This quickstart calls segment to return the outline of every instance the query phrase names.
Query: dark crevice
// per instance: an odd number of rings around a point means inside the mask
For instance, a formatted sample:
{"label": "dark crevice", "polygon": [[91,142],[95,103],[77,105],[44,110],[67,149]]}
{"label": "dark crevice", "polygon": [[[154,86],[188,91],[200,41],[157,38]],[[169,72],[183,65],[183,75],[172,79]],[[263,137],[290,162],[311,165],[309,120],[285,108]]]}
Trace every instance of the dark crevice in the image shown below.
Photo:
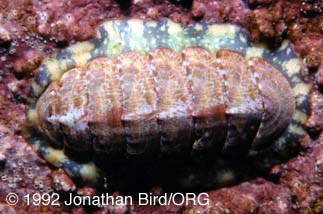
{"label": "dark crevice", "polygon": [[130,13],[130,9],[132,1],[130,0],[118,0],[117,3],[119,6],[121,10],[124,15],[128,15]]}
{"label": "dark crevice", "polygon": [[177,6],[180,6],[186,9],[191,9],[192,7],[193,1],[191,0],[169,0],[171,3]]}

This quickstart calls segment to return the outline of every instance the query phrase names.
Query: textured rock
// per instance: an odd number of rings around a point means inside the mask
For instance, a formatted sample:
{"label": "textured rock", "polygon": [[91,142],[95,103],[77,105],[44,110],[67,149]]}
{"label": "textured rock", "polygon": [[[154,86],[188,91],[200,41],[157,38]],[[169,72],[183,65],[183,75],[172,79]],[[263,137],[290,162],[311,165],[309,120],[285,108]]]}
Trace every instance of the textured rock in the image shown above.
{"label": "textured rock", "polygon": [[[4,75],[13,64],[20,47],[27,45],[28,50],[36,49],[44,57],[58,47],[63,47],[75,40],[83,40],[93,36],[97,23],[108,18],[119,18],[125,16],[155,18],[163,16],[168,17],[172,14],[181,21],[190,21],[192,11],[172,1],[138,1],[133,5],[119,7],[117,1],[60,1],[2,0],[0,6],[0,40],[6,40],[5,44],[0,41],[0,89],[1,105],[0,109],[1,125],[1,140],[5,140],[1,158],[1,172],[11,179],[14,175],[10,166],[17,164],[20,159],[28,159],[30,165],[39,166],[43,175],[49,175],[52,169],[46,166],[17,134],[21,131],[25,106],[17,102],[8,88],[8,84],[18,81],[11,75]],[[267,180],[261,179],[253,180],[228,188],[212,191],[213,211],[239,213],[249,213],[253,211],[260,213],[322,213],[322,166],[323,142],[322,137],[315,141],[309,140],[303,140],[304,150],[296,157],[283,164],[274,167],[272,176],[262,176]],[[261,26],[254,23],[264,23],[270,28],[268,36],[272,36],[272,28],[275,36],[264,39],[279,42],[286,38],[292,40],[299,54],[304,58],[309,54],[322,53],[322,26],[323,16],[317,12],[321,4],[320,0],[302,1],[293,1],[277,0],[267,4],[268,0],[250,1],[259,4],[259,8],[252,5],[252,10],[242,1],[200,1],[206,6],[202,19],[210,23],[227,21],[237,23],[247,27],[255,41],[263,38],[262,34],[268,30],[260,31]],[[4,213],[40,213],[40,208],[21,206],[9,206],[3,203],[9,183],[1,180],[0,189],[0,210]],[[163,213],[167,212],[172,213],[184,212],[185,208],[173,206],[141,207],[137,206],[127,211],[141,213]],[[53,213],[86,213],[85,208],[42,207],[42,212]],[[38,191],[33,186],[34,180],[24,176],[25,181],[13,182],[20,194],[26,194],[29,190]],[[104,207],[96,213],[123,213],[128,209],[124,207]],[[255,20],[251,22],[249,18],[256,19],[255,10],[273,15],[272,23],[268,22],[267,16],[258,14],[257,18],[266,20]],[[314,121],[318,122],[323,120],[319,112],[310,114]],[[24,83],[24,88],[18,87],[16,93],[26,97],[26,90],[21,90],[29,85]],[[206,208],[194,207],[188,207],[187,212],[202,211]],[[318,99],[313,99],[313,106],[319,107]],[[194,15],[201,15],[200,9],[195,9]],[[41,178],[45,184],[51,176]],[[29,74],[23,77],[28,83]],[[267,181],[274,176],[274,182]],[[315,80],[322,86],[323,81]]]}
{"label": "textured rock", "polygon": [[317,133],[321,132],[323,129],[323,124],[322,120],[323,116],[323,98],[322,94],[315,90],[315,91],[312,92],[310,97],[311,101],[311,114],[306,124],[307,128],[311,130],[310,131]]}

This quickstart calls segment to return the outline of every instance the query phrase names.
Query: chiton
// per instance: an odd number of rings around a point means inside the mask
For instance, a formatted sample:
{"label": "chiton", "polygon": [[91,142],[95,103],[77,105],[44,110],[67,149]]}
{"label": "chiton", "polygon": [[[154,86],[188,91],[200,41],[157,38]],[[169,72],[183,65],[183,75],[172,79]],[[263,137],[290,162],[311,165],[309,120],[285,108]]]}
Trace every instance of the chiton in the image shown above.
{"label": "chiton", "polygon": [[[301,64],[289,43],[285,41],[279,49],[272,51],[263,46],[250,44],[246,31],[236,26],[227,24],[209,25],[203,22],[182,26],[167,19],[155,21],[145,21],[133,19],[108,21],[99,26],[96,38],[86,42],[79,43],[59,51],[46,59],[39,69],[29,96],[28,125],[39,133],[31,135],[30,140],[35,149],[48,161],[58,167],[62,167],[73,177],[80,177],[85,181],[95,181],[99,173],[94,158],[98,156],[104,156],[108,159],[126,159],[132,156],[147,158],[190,155],[199,156],[211,156],[228,159],[247,156],[249,151],[259,151],[271,145],[284,145],[300,139],[305,133],[303,127],[308,115],[308,94],[311,86],[303,78],[300,71]],[[92,154],[92,159],[79,161],[64,153],[82,154],[87,153]]]}

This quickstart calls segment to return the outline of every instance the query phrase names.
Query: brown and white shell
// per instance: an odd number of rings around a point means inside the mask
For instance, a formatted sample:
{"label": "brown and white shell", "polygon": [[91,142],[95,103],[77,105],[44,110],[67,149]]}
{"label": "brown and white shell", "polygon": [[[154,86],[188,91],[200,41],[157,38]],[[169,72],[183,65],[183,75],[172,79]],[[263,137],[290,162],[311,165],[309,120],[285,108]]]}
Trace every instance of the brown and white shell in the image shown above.
{"label": "brown and white shell", "polygon": [[[245,157],[250,150],[257,151],[276,143],[283,144],[300,139],[305,133],[302,126],[308,116],[308,92],[311,86],[303,80],[300,71],[300,62],[287,42],[280,49],[273,52],[261,47],[254,47],[248,42],[246,33],[240,28],[230,25],[208,25],[202,22],[186,26],[181,26],[168,20],[163,20],[146,22],[139,20],[117,20],[104,23],[98,30],[98,36],[93,40],[74,45],[55,54],[43,63],[35,80],[30,96],[29,122],[38,133],[31,141],[34,146],[46,160],[57,166],[65,168],[71,176],[80,176],[86,180],[90,180],[97,176],[95,164],[96,159],[122,160],[136,156],[145,159],[176,157],[202,156],[215,158],[238,159]],[[91,157],[80,162],[70,158],[82,159],[84,154]]]}

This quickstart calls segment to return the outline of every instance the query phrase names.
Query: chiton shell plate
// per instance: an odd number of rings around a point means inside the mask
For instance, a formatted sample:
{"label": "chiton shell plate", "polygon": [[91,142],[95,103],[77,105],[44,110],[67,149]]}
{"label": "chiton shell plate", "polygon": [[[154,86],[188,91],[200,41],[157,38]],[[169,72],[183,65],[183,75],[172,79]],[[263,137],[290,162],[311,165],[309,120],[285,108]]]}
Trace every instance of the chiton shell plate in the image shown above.
{"label": "chiton shell plate", "polygon": [[92,160],[80,162],[72,159],[64,153],[64,149],[74,153],[92,151],[95,158],[98,154],[111,158],[126,158],[132,155],[141,155],[145,158],[153,158],[157,156],[192,154],[230,158],[246,156],[250,150],[260,150],[271,145],[284,145],[300,139],[305,133],[302,126],[308,117],[308,94],[311,87],[303,78],[300,71],[302,65],[288,42],[284,42],[279,49],[272,51],[261,45],[255,46],[248,41],[248,34],[242,29],[234,25],[224,24],[209,25],[203,22],[182,26],[167,19],[156,21],[145,21],[132,19],[108,21],[99,26],[96,38],[86,42],[78,43],[60,51],[47,58],[40,67],[30,93],[30,107],[28,111],[28,125],[41,134],[31,136],[32,145],[44,158],[57,167],[62,167],[73,177],[80,177],[85,181],[94,181],[98,175],[98,168]]}

